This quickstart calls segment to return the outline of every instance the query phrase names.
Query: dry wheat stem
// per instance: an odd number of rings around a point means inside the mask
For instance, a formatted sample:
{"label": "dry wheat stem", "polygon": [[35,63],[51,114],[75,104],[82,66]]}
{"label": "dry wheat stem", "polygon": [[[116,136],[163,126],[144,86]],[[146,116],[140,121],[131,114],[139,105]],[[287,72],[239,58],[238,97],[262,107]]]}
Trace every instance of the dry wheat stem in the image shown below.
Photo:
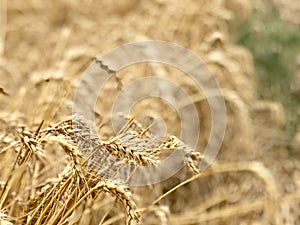
{"label": "dry wheat stem", "polygon": [[245,214],[250,212],[252,211],[256,211],[264,208],[265,202],[265,200],[257,200],[255,201],[250,203],[244,204],[239,204],[231,206],[226,206],[225,208],[212,211],[212,212],[199,213],[195,213],[195,215],[187,217],[183,215],[171,217],[170,221],[172,225],[173,224],[180,224],[185,225],[204,222],[206,221],[218,219],[223,219],[227,217],[231,217],[237,215]]}
{"label": "dry wheat stem", "polygon": [[219,164],[217,164],[213,166],[205,171],[195,175],[192,177],[182,182],[169,190],[154,201],[146,208],[142,211],[144,211],[155,205],[164,198],[179,188],[199,178],[209,176],[215,173],[235,172],[242,171],[248,171],[253,173],[264,181],[268,195],[268,197],[272,199],[276,199],[278,196],[277,186],[272,174],[271,175],[270,171],[259,162],[255,161],[252,161],[248,162],[234,162]]}

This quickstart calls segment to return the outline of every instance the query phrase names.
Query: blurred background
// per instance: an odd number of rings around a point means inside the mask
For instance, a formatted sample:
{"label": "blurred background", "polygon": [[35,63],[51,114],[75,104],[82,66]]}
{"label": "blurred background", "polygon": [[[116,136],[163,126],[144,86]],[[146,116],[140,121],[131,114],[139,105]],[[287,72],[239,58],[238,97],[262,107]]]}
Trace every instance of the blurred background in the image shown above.
{"label": "blurred background", "polygon": [[[248,19],[243,21],[233,21],[230,26],[233,33],[232,37],[235,43],[244,46],[251,51],[255,65],[255,72],[258,85],[258,99],[262,99],[277,102],[282,105],[285,111],[286,122],[284,128],[289,141],[288,147],[292,153],[294,148],[296,154],[299,145],[297,143],[297,132],[299,132],[299,97],[299,34],[299,4],[295,1],[255,1],[252,10],[252,12]],[[293,143],[292,138],[295,138]]]}

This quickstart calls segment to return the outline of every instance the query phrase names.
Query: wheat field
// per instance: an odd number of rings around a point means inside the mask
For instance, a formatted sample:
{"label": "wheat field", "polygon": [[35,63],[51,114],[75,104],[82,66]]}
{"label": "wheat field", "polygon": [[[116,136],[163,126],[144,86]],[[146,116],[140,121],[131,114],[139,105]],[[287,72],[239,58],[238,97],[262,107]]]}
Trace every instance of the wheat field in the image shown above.
{"label": "wheat field", "polygon": [[[49,225],[60,224],[76,225],[145,224],[178,225],[211,224],[300,225],[300,164],[299,154],[291,154],[286,146],[288,139],[282,129],[287,120],[284,107],[277,101],[258,100],[258,91],[252,54],[245,48],[234,44],[230,38],[229,21],[236,20],[244,21],[248,19],[254,6],[251,0],[197,0],[178,1],[156,0],[127,0],[99,1],[93,0],[73,1],[69,0],[46,2],[36,0],[20,1],[0,0],[0,201],[0,225],[25,224]],[[84,72],[95,58],[123,44],[142,40],[162,40],[176,43],[191,50],[202,59],[219,82],[227,108],[226,133],[216,160],[205,171],[199,171],[197,165],[205,159],[202,151],[208,142],[212,126],[208,101],[190,78],[183,78],[182,71],[155,64],[138,64],[120,71],[105,83],[95,106],[96,131],[91,130],[89,122],[72,117],[72,107],[77,88]],[[201,134],[195,150],[180,140],[181,123],[176,111],[165,102],[150,98],[133,106],[131,117],[118,135],[114,133],[110,119],[113,102],[121,89],[140,77],[146,77],[156,72],[184,89],[191,98],[199,117]],[[186,166],[170,178],[159,183],[133,187],[115,178],[114,168],[120,169],[123,164],[129,163],[134,166],[156,164],[178,148],[184,149]],[[157,145],[149,128],[149,119],[158,116],[166,123],[167,134],[161,143]],[[122,165],[109,161],[111,156],[120,161]],[[81,131],[80,142],[75,133],[75,128]]]}

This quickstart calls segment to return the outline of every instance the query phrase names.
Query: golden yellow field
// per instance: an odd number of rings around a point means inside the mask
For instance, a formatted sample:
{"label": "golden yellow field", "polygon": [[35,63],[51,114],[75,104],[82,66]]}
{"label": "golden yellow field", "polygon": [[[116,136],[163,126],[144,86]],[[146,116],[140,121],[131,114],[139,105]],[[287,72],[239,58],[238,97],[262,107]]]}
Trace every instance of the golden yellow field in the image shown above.
{"label": "golden yellow field", "polygon": [[[269,100],[258,100],[258,88],[252,55],[245,47],[238,46],[232,42],[228,22],[234,20],[247,21],[254,6],[250,0],[196,0],[178,1],[156,0],[116,0],[110,1],[84,0],[42,1],[0,0],[0,225],[22,224],[77,225],[139,224],[186,225],[202,224],[279,225],[300,225],[300,175],[299,138],[294,139],[292,152],[288,150],[286,134],[281,130],[287,121],[284,107],[278,102]],[[107,80],[98,97],[94,110],[97,133],[92,133],[88,122],[72,118],[72,111],[78,86],[87,68],[98,57],[123,44],[146,40],[161,40],[175,43],[189,49],[203,60],[219,83],[226,106],[226,131],[218,156],[207,169],[198,171],[197,165],[206,160],[204,152],[213,128],[211,109],[208,101],[192,79],[177,69],[155,63],[145,63],[135,64],[116,73]],[[112,106],[124,104],[115,100],[122,89],[142,77],[158,75],[186,91],[195,107],[199,124],[200,136],[195,149],[190,149],[187,144],[179,140],[183,125],[177,110],[168,102],[151,97],[135,103],[131,110],[131,116],[124,130],[118,134],[113,133],[111,118]],[[107,163],[108,156],[101,155],[101,151],[107,152],[122,162],[137,167],[155,165],[174,152],[178,147],[184,150],[186,165],[172,177],[142,186],[132,186],[113,178],[109,168],[103,172],[99,172]],[[166,136],[159,145],[151,138],[163,128],[150,129],[152,118],[161,118],[166,126]],[[162,92],[171,98],[180,99],[175,93],[166,88]],[[146,180],[157,175],[159,171],[141,175]],[[90,98],[88,91],[83,99]],[[76,129],[80,130],[79,142]],[[196,133],[190,132],[188,136],[193,137]],[[88,139],[96,136],[101,139]]]}

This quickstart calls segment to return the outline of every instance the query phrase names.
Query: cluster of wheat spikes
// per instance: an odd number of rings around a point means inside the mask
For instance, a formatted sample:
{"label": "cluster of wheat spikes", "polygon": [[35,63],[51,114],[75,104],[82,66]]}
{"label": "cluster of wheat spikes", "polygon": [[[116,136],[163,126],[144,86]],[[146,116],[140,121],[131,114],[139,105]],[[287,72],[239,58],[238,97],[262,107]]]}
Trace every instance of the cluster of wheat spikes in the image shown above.
{"label": "cluster of wheat spikes", "polygon": [[20,141],[14,144],[19,146],[18,155],[15,162],[8,179],[1,190],[0,199],[0,208],[4,208],[3,206],[7,203],[12,186],[17,182],[24,170],[28,169],[29,161],[31,162],[29,170],[37,170],[39,166],[44,160],[44,153],[45,143],[50,141],[58,143],[69,156],[69,163],[58,178],[41,184],[28,198],[24,206],[24,212],[19,222],[26,225],[35,224],[45,224],[49,225],[53,224],[65,224],[69,217],[74,213],[75,209],[88,199],[95,199],[103,192],[108,192],[121,202],[126,212],[127,218],[127,224],[138,224],[140,216],[135,203],[132,198],[132,194],[124,181],[114,179],[119,168],[127,164],[131,164],[134,167],[141,165],[150,165],[157,164],[160,160],[160,153],[165,150],[174,150],[180,148],[184,151],[187,164],[194,172],[198,172],[195,162],[201,159],[202,155],[198,152],[194,152],[178,139],[174,136],[169,137],[159,145],[155,147],[149,128],[143,129],[139,123],[131,119],[118,135],[102,142],[92,130],[90,124],[82,118],[69,117],[52,127],[48,127],[44,129],[40,129],[42,125],[34,132],[20,130]]}

